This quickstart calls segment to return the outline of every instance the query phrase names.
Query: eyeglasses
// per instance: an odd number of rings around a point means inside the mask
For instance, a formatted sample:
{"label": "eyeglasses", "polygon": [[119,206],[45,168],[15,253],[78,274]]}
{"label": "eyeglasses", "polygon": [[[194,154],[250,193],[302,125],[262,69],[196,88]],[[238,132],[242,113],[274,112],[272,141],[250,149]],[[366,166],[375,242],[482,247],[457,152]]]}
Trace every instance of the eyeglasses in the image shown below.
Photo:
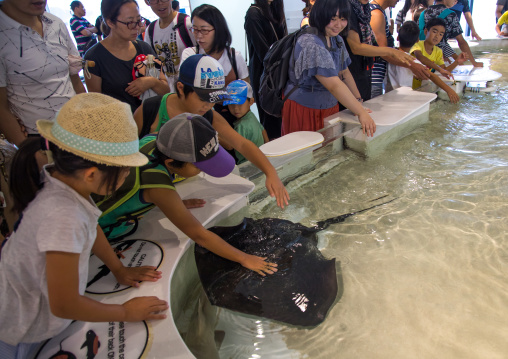
{"label": "eyeglasses", "polygon": [[198,34],[200,33],[205,36],[209,34],[210,32],[216,30],[214,29],[198,29],[194,27],[192,27],[191,30],[193,33]]}
{"label": "eyeglasses", "polygon": [[136,28],[136,27],[140,27],[144,26],[144,23],[142,19],[136,21],[124,22],[119,20],[115,20],[118,22],[123,24],[127,26],[128,29],[132,30]]}
{"label": "eyeglasses", "polygon": [[161,3],[166,3],[170,1],[168,0],[150,0],[147,2],[151,5],[155,5]]}

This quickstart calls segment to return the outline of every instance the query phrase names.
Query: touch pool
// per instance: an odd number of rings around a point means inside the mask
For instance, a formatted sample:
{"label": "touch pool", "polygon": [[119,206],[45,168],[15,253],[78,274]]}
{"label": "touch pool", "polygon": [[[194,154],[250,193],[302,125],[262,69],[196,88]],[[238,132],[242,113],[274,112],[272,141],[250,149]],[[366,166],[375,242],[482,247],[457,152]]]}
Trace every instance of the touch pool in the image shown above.
{"label": "touch pool", "polygon": [[364,158],[349,150],[338,153],[339,165],[325,172],[315,171],[290,183],[291,205],[284,211],[264,203],[251,205],[247,215],[256,218],[274,217],[310,225],[329,216],[361,209],[371,200],[386,195],[397,200],[351,218],[344,223],[331,226],[319,236],[321,250],[325,257],[340,260],[344,284],[344,294],[331,310],[323,323],[312,329],[303,329],[208,306],[198,286],[188,301],[187,311],[177,323],[187,344],[198,357],[209,358],[437,358],[505,358],[508,351],[508,306],[508,174],[508,67],[508,53],[482,49],[482,56],[490,58],[492,69],[504,74],[497,84],[499,89],[491,94],[466,94],[458,106],[440,100],[432,104],[429,122],[389,147],[379,156]]}

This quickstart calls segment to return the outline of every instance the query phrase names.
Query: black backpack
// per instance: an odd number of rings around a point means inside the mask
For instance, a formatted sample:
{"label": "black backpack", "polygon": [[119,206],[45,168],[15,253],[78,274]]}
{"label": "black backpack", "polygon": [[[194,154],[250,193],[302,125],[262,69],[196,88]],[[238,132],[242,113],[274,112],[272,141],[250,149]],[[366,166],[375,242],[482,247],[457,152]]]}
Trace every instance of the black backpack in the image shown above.
{"label": "black backpack", "polygon": [[275,117],[281,117],[283,107],[285,100],[300,86],[296,85],[283,97],[283,91],[289,79],[288,72],[291,60],[294,64],[295,60],[293,54],[295,45],[298,38],[304,34],[311,34],[318,35],[317,28],[306,27],[296,31],[273,43],[265,56],[263,61],[264,69],[260,79],[259,98],[259,106],[267,113]]}
{"label": "black backpack", "polygon": [[[194,45],[186,27],[186,19],[188,15],[179,12],[177,15],[177,24],[173,28],[173,30],[178,30],[178,33],[182,41],[186,47],[193,47]],[[154,51],[156,51],[155,48],[153,38],[155,23],[159,20],[157,20],[149,24],[148,33],[150,37],[151,46]]]}

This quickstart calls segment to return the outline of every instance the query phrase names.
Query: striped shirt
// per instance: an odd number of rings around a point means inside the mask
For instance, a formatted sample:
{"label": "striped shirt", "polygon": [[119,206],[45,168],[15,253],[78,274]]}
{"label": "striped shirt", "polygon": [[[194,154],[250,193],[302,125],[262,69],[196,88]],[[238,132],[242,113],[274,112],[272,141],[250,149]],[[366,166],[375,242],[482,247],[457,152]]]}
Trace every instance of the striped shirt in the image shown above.
{"label": "striped shirt", "polygon": [[85,36],[80,33],[88,28],[93,27],[85,18],[80,18],[75,15],[73,15],[70,20],[70,26],[75,39],[77,44],[77,48],[81,57],[83,57],[84,53],[84,48],[88,41],[92,39],[92,36]]}
{"label": "striped shirt", "polygon": [[[377,57],[374,63],[372,73],[372,84],[375,85],[382,86],[383,83],[386,76],[387,68],[387,63],[384,59]],[[387,42],[387,46],[393,48],[394,44],[394,40],[389,30],[389,24],[387,16],[384,10],[377,4],[370,4],[371,11],[378,10],[382,12],[385,19],[385,29]]]}

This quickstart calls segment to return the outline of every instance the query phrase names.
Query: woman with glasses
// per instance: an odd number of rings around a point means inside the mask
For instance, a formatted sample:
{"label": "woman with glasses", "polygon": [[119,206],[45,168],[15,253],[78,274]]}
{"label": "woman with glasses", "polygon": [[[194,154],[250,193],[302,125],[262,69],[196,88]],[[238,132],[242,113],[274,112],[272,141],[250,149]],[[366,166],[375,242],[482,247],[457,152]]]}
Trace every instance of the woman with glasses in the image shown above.
{"label": "woman with glasses", "polygon": [[[182,62],[187,58],[195,54],[203,54],[211,56],[219,62],[224,70],[225,82],[226,87],[232,81],[240,79],[249,82],[249,73],[245,61],[240,52],[230,48],[232,37],[227,24],[226,20],[221,12],[215,6],[204,4],[194,9],[191,15],[191,20],[193,25],[192,30],[197,43],[197,47],[188,48],[184,50],[181,60]],[[214,107],[228,122],[232,127],[237,118],[230,113],[227,106],[223,106],[218,103]]]}
{"label": "woman with glasses", "polygon": [[133,80],[133,68],[135,60],[138,55],[155,55],[150,46],[146,43],[136,39],[142,22],[137,3],[133,0],[102,0],[101,9],[104,24],[109,28],[109,36],[86,52],[85,59],[94,61],[96,66],[88,68],[91,74],[90,78],[85,77],[86,84],[89,92],[99,92],[113,97],[130,105],[133,112],[141,105],[140,95],[150,89],[161,95],[170,91],[167,82],[162,72],[159,78],[149,77],[143,77]]}
{"label": "woman with glasses", "polygon": [[[258,93],[260,85],[260,79],[264,69],[263,60],[271,45],[276,41],[281,39],[287,34],[287,30],[285,18],[283,0],[255,0],[253,5],[249,8],[246,14],[244,27],[246,32],[249,55],[249,70],[251,82],[256,102],[259,103],[259,98]],[[266,130],[270,139],[281,137],[281,119],[270,115],[265,112],[258,105],[258,109],[260,121]]]}

